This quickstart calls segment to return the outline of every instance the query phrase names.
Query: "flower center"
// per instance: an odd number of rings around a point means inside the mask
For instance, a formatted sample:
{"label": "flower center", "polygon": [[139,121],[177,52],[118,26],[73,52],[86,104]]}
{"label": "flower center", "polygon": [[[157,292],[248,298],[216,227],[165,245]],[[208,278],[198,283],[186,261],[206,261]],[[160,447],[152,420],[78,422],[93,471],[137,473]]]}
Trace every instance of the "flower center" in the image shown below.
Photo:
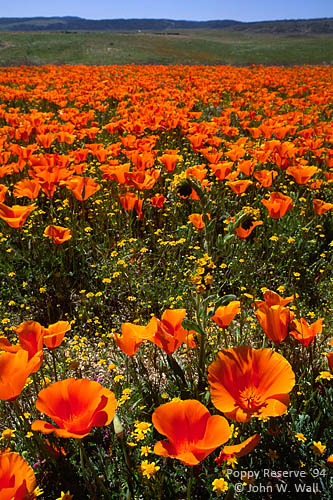
{"label": "flower center", "polygon": [[249,386],[244,389],[239,393],[239,397],[240,405],[243,409],[253,411],[255,411],[265,404],[262,400],[261,396],[257,394],[257,388],[252,386]]}

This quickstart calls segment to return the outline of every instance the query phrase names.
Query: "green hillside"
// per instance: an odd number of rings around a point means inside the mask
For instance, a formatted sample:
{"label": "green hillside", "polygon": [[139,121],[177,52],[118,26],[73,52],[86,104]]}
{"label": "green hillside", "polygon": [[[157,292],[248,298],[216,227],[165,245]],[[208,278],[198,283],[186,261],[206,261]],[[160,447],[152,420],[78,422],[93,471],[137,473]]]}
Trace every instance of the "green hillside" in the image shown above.
{"label": "green hillside", "polygon": [[102,32],[4,32],[0,33],[0,66],[22,65],[63,64],[90,64],[101,65],[134,63],[139,64],[218,64],[246,65],[251,64],[278,65],[311,64],[333,64],[333,37],[329,35],[275,34],[240,32],[222,29],[218,30],[183,30],[163,32],[120,33]]}

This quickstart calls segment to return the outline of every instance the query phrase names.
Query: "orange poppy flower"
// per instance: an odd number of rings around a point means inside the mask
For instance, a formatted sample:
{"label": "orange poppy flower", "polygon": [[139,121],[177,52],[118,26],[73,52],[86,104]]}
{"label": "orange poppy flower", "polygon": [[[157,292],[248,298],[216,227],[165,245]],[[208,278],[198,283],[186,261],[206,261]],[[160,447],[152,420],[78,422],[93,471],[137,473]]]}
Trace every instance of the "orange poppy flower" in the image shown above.
{"label": "orange poppy flower", "polygon": [[73,175],[74,169],[68,167],[70,160],[69,156],[56,154],[45,154],[38,157],[32,157],[29,162],[32,168],[28,170],[29,176],[38,181],[44,193],[50,198],[52,198],[56,189],[60,184],[67,180]]}
{"label": "orange poppy flower", "polygon": [[310,185],[309,183],[309,188],[314,190],[318,190],[321,186],[323,182],[324,181],[320,179],[315,181],[313,181]]}
{"label": "orange poppy flower", "polygon": [[108,425],[113,420],[117,403],[113,392],[103,387],[97,382],[86,379],[79,379],[69,378],[52,384],[39,392],[36,404],[38,410],[51,418],[58,426],[57,427],[45,421],[37,420],[32,423],[31,429],[34,431],[40,431],[46,434],[54,432],[56,436],[66,438],[71,437],[80,439],[90,434],[91,427]]}
{"label": "orange poppy flower", "polygon": [[256,227],[263,224],[263,221],[251,221],[250,226],[246,228],[243,227],[242,224],[237,228],[236,227],[236,232],[238,236],[242,239],[246,239],[252,232],[255,228]]}
{"label": "orange poppy flower", "polygon": [[331,372],[333,372],[333,352],[329,352],[331,353],[327,353],[326,355],[328,362],[329,367]]}
{"label": "orange poppy flower", "polygon": [[200,230],[204,228],[205,226],[205,224],[203,220],[203,216],[200,214],[195,213],[188,216],[188,220],[193,224],[196,229]]}
{"label": "orange poppy flower", "polygon": [[263,304],[265,304],[269,307],[273,306],[274,305],[279,305],[284,306],[288,304],[294,300],[294,296],[291,296],[284,298],[275,292],[271,290],[266,289],[263,294],[264,297],[264,301],[260,301],[256,300],[255,301],[256,306],[259,307]]}
{"label": "orange poppy flower", "polygon": [[260,201],[264,204],[268,210],[270,217],[274,219],[278,219],[286,214],[287,211],[293,207],[293,203],[292,199],[288,196],[286,196],[279,192],[272,192],[270,196],[269,200],[263,199]]}
{"label": "orange poppy flower", "polygon": [[231,148],[230,150],[225,153],[231,160],[235,162],[244,156],[246,152],[245,149],[236,144],[236,145]]}
{"label": "orange poppy flower", "polygon": [[323,319],[321,318],[319,319],[310,326],[303,317],[299,320],[295,319],[291,324],[289,333],[297,340],[305,346],[307,346],[314,341],[313,340],[317,334],[322,332],[322,323]]}
{"label": "orange poppy flower", "polygon": [[30,374],[37,371],[42,361],[42,351],[37,353],[29,359],[28,351],[20,349],[16,352],[5,352],[0,355],[0,400],[14,400],[22,391]]}
{"label": "orange poppy flower", "polygon": [[217,178],[217,179],[222,180],[223,180],[231,173],[234,163],[235,162],[229,161],[225,161],[220,163],[214,164],[210,164],[210,167],[213,172]]}
{"label": "orange poppy flower", "polygon": [[152,318],[151,322],[151,327],[154,328],[154,335],[151,339],[151,341],[164,350],[167,354],[171,354],[183,343],[187,343],[189,347],[195,347],[195,344],[193,340],[193,331],[192,333],[184,329],[181,324],[186,315],[186,309],[171,309],[169,310],[165,310],[160,320],[155,317]]}
{"label": "orange poppy flower", "polygon": [[144,200],[142,199],[138,199],[135,204],[135,207],[134,207],[138,215],[139,220],[140,219],[143,219],[143,213],[142,209]]}
{"label": "orange poppy flower", "polygon": [[98,191],[100,188],[99,184],[95,182],[92,178],[88,177],[76,176],[72,176],[71,178],[63,182],[64,185],[70,190],[71,190],[77,200],[84,201]]}
{"label": "orange poppy flower", "polygon": [[126,181],[126,185],[133,187],[139,190],[147,190],[152,188],[155,184],[160,174],[159,170],[150,169],[152,170],[150,172],[146,171],[125,172],[124,175]]}
{"label": "orange poppy flower", "polygon": [[181,160],[182,160],[182,156],[177,154],[164,154],[158,158],[159,161],[163,163],[167,172],[173,172],[175,168],[176,163]]}
{"label": "orange poppy flower", "polygon": [[[43,350],[43,338],[45,330],[43,326],[39,322],[31,321],[24,321],[14,329],[18,335],[20,345],[24,350],[28,351],[29,360],[37,353]],[[40,365],[34,370],[36,371],[39,369]],[[42,356],[41,361],[42,363]]]}
{"label": "orange poppy flower", "polygon": [[222,155],[222,151],[219,151],[215,149],[212,150],[208,149],[201,149],[200,153],[205,157],[210,164],[217,164]]}
{"label": "orange poppy flower", "polygon": [[4,186],[6,185],[0,184],[0,203],[1,203],[5,200],[6,192],[8,191],[8,187]]}
{"label": "orange poppy flower", "polygon": [[211,416],[207,408],[198,401],[189,399],[190,400],[170,402],[163,405],[156,409],[152,416],[152,423],[159,433],[167,437],[169,441],[160,441],[155,444],[154,449],[154,453],[165,457],[176,458],[186,465],[196,465],[230,438],[231,432],[228,422],[224,417],[217,415]]}
{"label": "orange poppy flower", "polygon": [[61,244],[71,239],[72,238],[70,229],[60,226],[50,225],[46,227],[44,231],[43,236],[48,237],[53,243],[57,244]]}
{"label": "orange poppy flower", "polygon": [[25,222],[27,218],[36,207],[36,204],[26,206],[22,206],[16,205],[9,207],[3,203],[0,203],[0,218],[4,220],[10,227],[17,228],[21,228]]}
{"label": "orange poppy flower", "polygon": [[321,200],[317,199],[313,199],[313,208],[314,212],[318,215],[321,215],[331,210],[333,210],[333,204],[331,203],[325,202]]}
{"label": "orange poppy flower", "polygon": [[264,169],[263,170],[259,170],[254,173],[254,176],[259,182],[263,187],[270,187],[272,184],[274,180],[278,175],[278,172],[274,171],[275,170],[271,171]]}
{"label": "orange poppy flower", "polygon": [[50,349],[53,349],[57,347],[61,344],[66,333],[68,331],[72,328],[68,321],[59,321],[55,323],[48,326],[48,328],[45,328],[44,331],[43,341],[44,345]]}
{"label": "orange poppy flower", "polygon": [[147,326],[142,326],[134,324],[128,323],[124,323],[121,325],[122,331],[122,335],[120,336],[115,332],[115,341],[118,346],[123,352],[129,356],[133,356],[137,351],[140,347],[141,343],[147,340],[151,340],[155,332],[155,321],[151,320]]}
{"label": "orange poppy flower", "polygon": [[131,192],[126,192],[128,193],[119,194],[119,196],[120,202],[123,208],[127,211],[131,210],[135,207],[136,203],[138,200],[138,198],[136,194]]}
{"label": "orange poppy flower", "polygon": [[212,316],[212,320],[221,328],[227,328],[236,315],[240,312],[240,301],[232,301],[227,305],[218,307],[215,312],[214,316]]}
{"label": "orange poppy flower", "polygon": [[103,172],[103,176],[101,177],[106,178],[111,180],[115,180],[120,184],[124,184],[126,183],[125,174],[129,172],[130,167],[130,163],[122,164],[124,165],[119,165],[117,160],[113,160],[109,162],[109,165],[103,165],[98,168]]}
{"label": "orange poppy flower", "polygon": [[249,346],[243,346],[226,349],[218,354],[218,359],[208,367],[208,378],[212,403],[216,408],[224,413],[227,418],[242,422],[248,422],[253,416],[268,417],[279,416],[285,413],[289,404],[289,393],[295,385],[295,375],[289,363],[284,357],[270,349],[260,349],[256,350]]}
{"label": "orange poppy flower", "polygon": [[289,309],[280,305],[274,305],[270,307],[265,302],[254,312],[262,328],[269,339],[278,344],[284,340],[287,336],[290,322],[293,318],[293,313],[291,313]]}
{"label": "orange poppy flower", "polygon": [[161,194],[157,194],[151,198],[151,202],[152,206],[154,206],[158,208],[162,208],[164,204],[166,198]]}
{"label": "orange poppy flower", "polygon": [[238,180],[236,181],[227,181],[226,184],[227,185],[237,194],[242,194],[247,190],[249,186],[253,184],[253,182],[249,180]]}
{"label": "orange poppy flower", "polygon": [[296,166],[287,168],[286,173],[292,176],[298,184],[303,185],[301,184],[306,184],[313,175],[318,172],[318,168],[314,166],[304,166],[298,165],[300,166]]}
{"label": "orange poppy flower", "polygon": [[40,134],[36,135],[36,142],[40,145],[44,147],[45,149],[49,148],[56,138],[55,134],[49,133],[45,134]]}
{"label": "orange poppy flower", "polygon": [[237,165],[237,170],[241,172],[247,176],[251,176],[253,173],[255,166],[255,161],[253,160],[240,160]]}
{"label": "orange poppy flower", "polygon": [[15,184],[13,192],[14,197],[23,197],[25,196],[32,200],[36,200],[38,196],[41,188],[40,189],[40,184],[36,181],[28,179],[23,179]]}
{"label": "orange poppy flower", "polygon": [[32,500],[38,497],[35,492],[36,484],[36,479],[32,468],[18,453],[12,452],[0,453],[0,487],[1,495],[0,493],[1,500],[21,500],[28,499]]}
{"label": "orange poppy flower", "polygon": [[225,461],[231,458],[236,457],[238,458],[246,455],[252,451],[258,444],[261,438],[260,434],[255,434],[246,440],[236,445],[224,446],[220,454],[216,459],[217,464],[220,465]]}

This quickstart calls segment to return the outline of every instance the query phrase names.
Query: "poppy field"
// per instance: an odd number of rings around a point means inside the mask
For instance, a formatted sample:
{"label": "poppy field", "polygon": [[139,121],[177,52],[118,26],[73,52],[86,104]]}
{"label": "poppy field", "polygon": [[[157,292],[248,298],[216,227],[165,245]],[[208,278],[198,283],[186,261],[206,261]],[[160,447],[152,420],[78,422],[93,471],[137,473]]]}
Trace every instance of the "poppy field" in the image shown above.
{"label": "poppy field", "polygon": [[333,396],[332,273],[333,228],[332,67],[326,66],[262,67],[202,66],[89,66],[0,67],[0,311],[0,500],[24,499],[69,500],[146,499],[167,500],[317,498],[329,500],[332,489]]}

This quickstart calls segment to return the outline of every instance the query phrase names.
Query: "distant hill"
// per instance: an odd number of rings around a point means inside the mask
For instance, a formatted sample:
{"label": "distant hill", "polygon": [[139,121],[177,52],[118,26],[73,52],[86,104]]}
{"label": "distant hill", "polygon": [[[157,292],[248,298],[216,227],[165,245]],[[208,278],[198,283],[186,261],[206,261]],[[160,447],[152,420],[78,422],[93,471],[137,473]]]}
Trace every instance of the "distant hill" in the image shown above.
{"label": "distant hill", "polygon": [[124,32],[147,31],[166,31],[184,29],[220,29],[252,33],[295,34],[333,34],[333,18],[329,18],[302,20],[282,20],[276,21],[242,22],[231,20],[194,21],[161,19],[118,19],[90,20],[77,17],[67,16],[65,17],[43,17],[21,18],[0,18],[0,31],[17,31],[22,32],[37,31],[103,31]]}
{"label": "distant hill", "polygon": [[121,31],[156,30],[161,31],[168,30],[205,28],[206,29],[221,29],[229,27],[240,23],[231,20],[201,21],[172,20],[166,19],[121,19],[89,20],[76,17],[36,17],[32,18],[0,18],[0,31],[44,31],[75,30],[79,31],[83,30],[88,31]]}

